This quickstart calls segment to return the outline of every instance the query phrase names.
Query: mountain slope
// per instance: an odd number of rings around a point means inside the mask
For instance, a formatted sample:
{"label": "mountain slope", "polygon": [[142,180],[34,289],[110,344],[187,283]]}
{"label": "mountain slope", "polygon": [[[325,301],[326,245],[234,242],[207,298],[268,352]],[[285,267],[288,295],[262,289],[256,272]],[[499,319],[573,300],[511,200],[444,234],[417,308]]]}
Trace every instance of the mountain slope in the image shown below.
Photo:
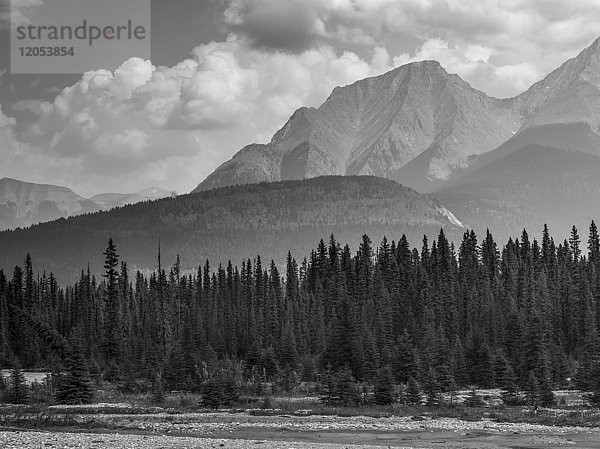
{"label": "mountain slope", "polygon": [[0,230],[19,227],[27,227],[37,223],[53,220],[64,217],[99,211],[100,207],[94,203],[76,194],[68,188],[50,185],[37,184],[24,182],[8,178],[1,178],[0,183]]}
{"label": "mountain slope", "polygon": [[450,185],[454,180],[528,145],[544,145],[596,154],[600,152],[600,39],[523,93],[513,98],[502,100],[492,98],[475,89],[456,75],[449,75],[435,60],[408,64],[377,77],[364,79],[348,86],[336,88],[321,107],[299,109],[267,145],[252,144],[246,147],[199,184],[196,191],[229,185],[286,179],[300,179],[329,174],[354,175],[370,174],[392,179],[423,192],[435,191]]}
{"label": "mountain slope", "polygon": [[328,239],[333,232],[339,241],[356,245],[365,232],[377,243],[385,235],[396,240],[404,233],[414,242],[420,242],[424,234],[435,236],[443,226],[449,236],[462,235],[463,229],[449,210],[430,198],[391,181],[373,177],[324,177],[301,181],[292,181],[226,188],[131,205],[105,212],[42,224],[29,229],[0,233],[0,268],[10,269],[30,252],[39,269],[51,270],[61,277],[71,279],[79,274],[79,270],[90,261],[93,272],[102,272],[102,254],[109,236],[114,237],[120,255],[135,268],[148,269],[155,267],[159,238],[165,263],[173,261],[178,253],[184,266],[192,269],[208,257],[213,263],[232,261],[238,262],[243,258],[261,257],[283,262],[289,248],[294,255],[308,253],[321,238]]}
{"label": "mountain slope", "polygon": [[456,172],[454,178],[444,186],[436,186],[425,191],[431,191],[437,188],[449,187],[455,184],[455,180],[528,145],[536,145],[549,146],[570,151],[581,151],[595,155],[600,155],[600,38],[574,58],[569,60],[542,80],[536,83],[525,92],[512,100],[513,107],[518,113],[519,119],[523,124],[516,134],[494,150],[475,157],[466,169]]}
{"label": "mountain slope", "polygon": [[[253,144],[246,147],[219,168],[197,187],[196,191],[237,184],[307,178],[329,174],[340,175],[373,175],[397,180],[406,185],[420,189],[434,182],[449,178],[455,169],[466,166],[470,156],[494,149],[514,134],[520,125],[512,101],[494,99],[475,89],[456,75],[450,75],[436,61],[424,61],[406,65],[380,76],[359,81],[351,85],[336,88],[320,108],[300,108],[266,145]],[[420,155],[425,155],[423,174],[418,178],[405,179],[402,167]]]}
{"label": "mountain slope", "polygon": [[117,207],[121,207],[128,204],[133,204],[144,201],[160,199],[175,196],[174,192],[168,191],[159,187],[151,187],[149,188],[132,194],[122,193],[106,193],[94,195],[94,196],[88,199],[105,209],[109,209]]}
{"label": "mountain slope", "polygon": [[513,100],[524,124],[516,134],[496,149],[475,158],[470,166],[435,191],[434,195],[454,210],[458,216],[482,231],[487,226],[497,229],[503,237],[517,233],[524,227],[540,232],[545,222],[559,235],[567,236],[572,225],[586,229],[591,220],[600,220],[600,78],[600,41],[596,42]]}
{"label": "mountain slope", "polygon": [[480,234],[488,227],[496,237],[504,239],[518,236],[523,228],[540,235],[545,223],[549,225],[553,234],[559,237],[567,238],[571,227],[575,224],[584,233],[592,220],[600,221],[600,157],[586,153],[538,145],[528,145],[466,175],[452,185],[437,192],[432,195],[453,210],[459,220],[464,220]]}

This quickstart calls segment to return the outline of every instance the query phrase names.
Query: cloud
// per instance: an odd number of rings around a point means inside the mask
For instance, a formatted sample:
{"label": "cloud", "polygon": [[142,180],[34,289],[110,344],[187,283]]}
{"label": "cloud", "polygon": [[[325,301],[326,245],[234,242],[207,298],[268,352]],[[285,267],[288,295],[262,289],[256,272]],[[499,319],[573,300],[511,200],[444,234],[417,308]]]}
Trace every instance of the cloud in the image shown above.
{"label": "cloud", "polygon": [[77,83],[58,92],[52,101],[19,101],[12,106],[36,117],[31,123],[16,123],[4,114],[0,115],[0,150],[4,163],[0,168],[0,176],[21,174],[24,179],[65,184],[80,192],[91,194],[108,190],[136,191],[154,184],[186,192],[247,143],[268,141],[299,106],[318,107],[335,88],[415,60],[435,59],[482,91],[498,97],[514,96],[588,45],[600,32],[600,3],[592,0],[565,3],[557,0],[402,0],[292,0],[285,2],[270,0],[230,0],[224,9],[223,22],[231,32],[226,41],[206,43],[195,48],[188,58],[171,67],[156,66],[153,62],[133,57],[115,71],[101,70],[85,73]]}
{"label": "cloud", "polygon": [[516,64],[510,64],[497,66],[491,62],[498,50],[475,44],[450,46],[446,41],[435,38],[427,41],[411,55],[404,53],[393,58],[393,65],[398,66],[414,61],[427,60],[437,60],[449,73],[456,73],[476,87],[489,94],[501,97],[509,97],[515,93],[524,91],[545,74],[540,71],[532,64],[527,62]]}
{"label": "cloud", "polygon": [[43,5],[44,1],[42,0],[2,0],[0,3],[0,29],[7,29],[12,25],[16,26],[21,25],[27,25],[31,23],[30,19],[28,17],[30,11],[36,7]]}
{"label": "cloud", "polygon": [[300,52],[323,43],[332,44],[350,43],[361,46],[371,46],[375,44],[374,31],[357,2],[342,0],[291,0],[283,2],[278,0],[231,0],[223,15],[223,22],[231,31],[244,35],[254,46],[294,52]]}
{"label": "cloud", "polygon": [[[188,191],[219,165],[248,143],[268,141],[277,129],[282,126],[296,109],[302,106],[320,106],[335,86],[347,84],[388,69],[389,56],[383,48],[377,49],[370,63],[351,52],[336,53],[331,46],[324,45],[296,54],[266,51],[254,47],[245,39],[232,35],[226,42],[212,42],[195,48],[190,58],[172,67],[157,67],[147,60],[131,58],[115,71],[99,70],[86,73],[77,83],[62,90],[52,101],[44,102],[27,100],[12,104],[15,110],[32,112],[36,117],[32,123],[21,127],[17,142],[13,119],[10,124],[13,151],[25,152],[34,160],[36,155],[47,162],[47,176],[55,182],[62,180],[80,191],[91,194],[109,189],[114,183],[131,192],[157,183],[179,191]],[[30,172],[42,171],[38,164],[28,161],[34,168]]]}
{"label": "cloud", "polygon": [[[433,58],[432,45],[441,42],[449,48],[438,51],[437,55],[452,61],[450,68],[478,88],[492,95],[501,97],[518,94],[530,82],[549,72],[574,55],[600,35],[600,2],[593,0],[575,0],[567,2],[560,0],[402,0],[316,0],[281,2],[273,0],[232,0],[225,11],[223,20],[227,27],[245,36],[257,46],[295,52],[319,46],[323,43],[358,52],[384,48],[399,61],[413,60],[429,53]],[[479,48],[490,53],[480,55],[479,61],[471,52]],[[417,48],[406,48],[407,43],[418,42]],[[463,65],[457,61],[463,56],[469,60]]]}
{"label": "cloud", "polygon": [[308,0],[291,0],[283,2],[276,0],[253,1],[233,0],[224,13],[224,20],[226,24],[232,31],[246,35],[255,46],[296,51],[301,51],[310,47],[319,33],[318,26],[318,12],[314,9],[319,3]]}

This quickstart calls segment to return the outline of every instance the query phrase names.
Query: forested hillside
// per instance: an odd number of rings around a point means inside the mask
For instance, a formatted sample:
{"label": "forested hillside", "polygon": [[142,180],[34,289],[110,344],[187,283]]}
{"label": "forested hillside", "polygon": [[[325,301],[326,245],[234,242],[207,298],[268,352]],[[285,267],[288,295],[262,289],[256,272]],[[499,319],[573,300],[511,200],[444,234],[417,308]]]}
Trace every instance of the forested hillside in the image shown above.
{"label": "forested hillside", "polygon": [[132,267],[149,270],[156,268],[156,256],[160,242],[165,260],[173,260],[179,254],[183,270],[195,268],[199,261],[208,258],[214,263],[240,263],[242,259],[255,257],[259,254],[268,260],[273,259],[282,268],[288,249],[295,255],[307,254],[321,238],[327,239],[332,232],[341,240],[356,243],[365,232],[380,241],[384,235],[420,238],[425,234],[434,237],[442,226],[448,233],[459,238],[463,228],[451,221],[451,215],[437,202],[395,182],[374,177],[332,177],[232,187],[132,205],[103,212],[65,219],[15,231],[0,232],[0,267],[10,271],[14,265],[22,263],[24,253],[29,251],[40,271],[52,272],[61,280],[77,280],[81,269],[89,264],[93,274],[102,272],[101,261],[93,256],[103,251],[109,236],[119,242],[120,253]]}
{"label": "forested hillside", "polygon": [[432,391],[448,391],[461,386],[500,387],[509,393],[517,388],[545,388],[573,386],[598,389],[600,354],[598,327],[600,316],[600,237],[592,221],[587,246],[573,227],[570,240],[556,243],[545,228],[542,241],[531,240],[526,233],[500,247],[489,233],[480,241],[473,232],[465,232],[460,246],[454,249],[442,230],[433,242],[409,242],[404,236],[397,242],[384,240],[376,246],[365,234],[356,253],[332,237],[298,261],[290,255],[283,273],[268,259],[245,260],[241,265],[216,265],[198,260],[199,268],[193,275],[182,275],[178,261],[156,260],[158,267],[149,277],[129,271],[126,261],[119,257],[119,242],[110,241],[104,252],[96,255],[106,268],[102,278],[96,278],[84,269],[77,284],[59,286],[52,274],[36,275],[35,261],[27,257],[24,265],[9,273],[0,271],[0,364],[61,369],[66,342],[80,349],[93,374],[137,389],[163,378],[167,388],[195,390],[222,371],[239,381],[314,380],[320,374],[347,368],[355,379],[368,381],[388,369],[397,383],[407,383],[412,376]]}
{"label": "forested hillside", "polygon": [[573,225],[586,226],[597,214],[600,201],[600,157],[580,151],[566,151],[549,146],[529,145],[499,158],[453,182],[432,195],[455,213],[457,217],[479,232],[484,232],[488,226],[498,237],[507,238],[525,228],[540,236],[544,222],[549,224],[556,236],[567,237]]}

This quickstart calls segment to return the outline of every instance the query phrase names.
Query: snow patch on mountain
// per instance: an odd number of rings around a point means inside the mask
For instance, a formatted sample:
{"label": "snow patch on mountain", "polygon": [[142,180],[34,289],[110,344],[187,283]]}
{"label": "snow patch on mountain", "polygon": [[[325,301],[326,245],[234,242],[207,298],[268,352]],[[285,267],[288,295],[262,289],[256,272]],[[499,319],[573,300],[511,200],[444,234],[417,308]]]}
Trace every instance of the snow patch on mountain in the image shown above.
{"label": "snow patch on mountain", "polygon": [[440,213],[447,217],[450,222],[455,225],[461,228],[465,229],[467,227],[459,220],[458,220],[454,214],[444,206],[441,206],[436,209],[440,212]]}

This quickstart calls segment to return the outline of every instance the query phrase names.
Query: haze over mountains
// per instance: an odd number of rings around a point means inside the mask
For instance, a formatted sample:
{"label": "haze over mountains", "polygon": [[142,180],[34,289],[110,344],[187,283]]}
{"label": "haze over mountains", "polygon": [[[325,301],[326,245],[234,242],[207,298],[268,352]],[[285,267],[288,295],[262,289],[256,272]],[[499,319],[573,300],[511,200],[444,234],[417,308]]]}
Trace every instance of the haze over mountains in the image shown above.
{"label": "haze over mountains", "polygon": [[8,178],[1,178],[0,183],[0,230],[19,227],[26,227],[36,223],[49,221],[68,216],[72,216],[101,210],[100,206],[93,202],[78,195],[70,189],[64,187],[49,185],[28,183]]}
{"label": "haze over mountains", "polygon": [[176,196],[176,193],[172,191],[168,191],[159,187],[152,187],[132,194],[124,193],[107,193],[95,195],[89,199],[107,210],[116,207],[121,207],[129,204],[133,204],[144,201],[153,200]]}
{"label": "haze over mountains", "polygon": [[154,187],[132,194],[123,194],[113,193],[96,195],[89,199],[84,198],[66,187],[51,185],[30,183],[4,177],[0,181],[0,230],[28,227],[32,225],[62,218],[100,211],[148,200],[153,200],[175,195],[161,188]]}
{"label": "haze over mountains", "polygon": [[424,234],[434,239],[442,226],[450,239],[458,239],[464,231],[462,224],[443,206],[429,197],[391,181],[375,177],[344,177],[338,176],[225,188],[158,200],[42,224],[23,230],[0,232],[0,268],[8,268],[21,263],[28,251],[31,255],[38,270],[52,271],[58,278],[74,280],[80,275],[81,267],[90,263],[93,273],[101,273],[104,260],[102,255],[109,237],[113,238],[122,257],[134,269],[154,269],[157,265],[158,249],[160,245],[163,264],[169,265],[179,254],[183,268],[196,268],[208,258],[213,264],[235,262],[261,255],[266,266],[272,259],[283,265],[289,249],[295,257],[304,257],[323,239],[327,242],[333,232],[340,243],[349,243],[353,251],[366,232],[378,246],[384,236],[397,240],[404,234],[419,247]]}
{"label": "haze over mountains", "polygon": [[[468,227],[503,229],[506,224],[511,224],[510,232],[548,221],[557,233],[567,233],[572,224],[583,224],[596,217],[593,205],[600,211],[600,173],[595,169],[600,163],[600,99],[600,43],[597,41],[517,97],[499,100],[473,88],[458,76],[449,74],[435,60],[408,64],[378,77],[365,79],[348,86],[336,88],[321,107],[298,109],[267,145],[253,144],[244,148],[199,184],[196,191],[236,184],[306,178],[328,174],[357,175],[369,174],[395,180],[418,191],[431,193],[449,206]],[[535,203],[526,194],[531,189],[540,192]],[[583,183],[577,176],[583,166],[587,182]],[[564,210],[556,201],[567,194]],[[586,196],[582,201],[572,201],[575,194]],[[537,164],[540,157],[548,157],[543,165]],[[553,183],[543,183],[548,178],[562,181]]]}

